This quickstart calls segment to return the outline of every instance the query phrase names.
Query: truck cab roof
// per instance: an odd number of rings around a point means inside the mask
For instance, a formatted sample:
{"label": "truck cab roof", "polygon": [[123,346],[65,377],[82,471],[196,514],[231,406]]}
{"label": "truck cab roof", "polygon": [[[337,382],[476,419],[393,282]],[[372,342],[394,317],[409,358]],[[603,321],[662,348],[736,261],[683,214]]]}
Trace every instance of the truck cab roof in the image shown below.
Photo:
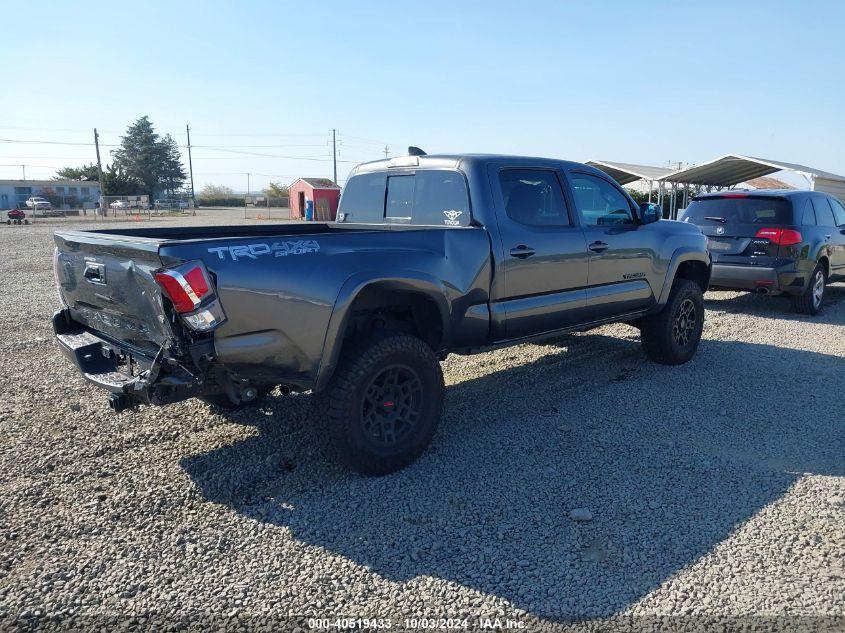
{"label": "truck cab roof", "polygon": [[463,154],[446,154],[424,155],[420,156],[410,155],[372,161],[358,165],[351,173],[349,177],[362,173],[404,168],[443,169],[460,169],[465,171],[494,162],[505,162],[518,166],[524,165],[560,168],[568,169],[575,168],[608,177],[605,173],[590,166],[577,162],[545,157],[535,157],[500,154],[481,154],[465,153]]}

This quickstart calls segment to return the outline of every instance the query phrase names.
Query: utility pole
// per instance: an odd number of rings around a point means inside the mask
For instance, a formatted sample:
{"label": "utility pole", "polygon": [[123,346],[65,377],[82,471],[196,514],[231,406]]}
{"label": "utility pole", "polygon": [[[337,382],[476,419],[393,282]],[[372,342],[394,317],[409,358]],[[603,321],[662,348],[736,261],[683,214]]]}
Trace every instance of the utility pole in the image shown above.
{"label": "utility pole", "polygon": [[104,207],[105,197],[102,168],[99,147],[99,141],[98,143],[99,136],[96,128],[94,128],[94,135],[98,173],[98,177],[100,192],[100,213],[105,217],[106,211]]}
{"label": "utility pole", "polygon": [[23,180],[26,180],[25,165],[21,164],[23,165],[21,165],[23,174],[22,173]]}
{"label": "utility pole", "polygon": [[385,158],[387,159],[389,156],[389,149],[388,145],[385,145],[384,150]]}
{"label": "utility pole", "polygon": [[191,202],[195,210],[196,204],[195,198],[194,183],[192,165],[191,145],[190,134],[190,129],[189,125],[186,125],[187,136],[187,140],[189,159],[189,171],[191,186]]}
{"label": "utility pole", "polygon": [[337,184],[337,163],[336,140],[336,129],[332,129],[332,134],[333,156],[333,181],[336,186]]}
{"label": "utility pole", "polygon": [[247,176],[247,191],[246,195],[244,199],[244,218],[247,219],[247,213],[248,203],[250,196],[250,173],[246,171],[245,175]]}

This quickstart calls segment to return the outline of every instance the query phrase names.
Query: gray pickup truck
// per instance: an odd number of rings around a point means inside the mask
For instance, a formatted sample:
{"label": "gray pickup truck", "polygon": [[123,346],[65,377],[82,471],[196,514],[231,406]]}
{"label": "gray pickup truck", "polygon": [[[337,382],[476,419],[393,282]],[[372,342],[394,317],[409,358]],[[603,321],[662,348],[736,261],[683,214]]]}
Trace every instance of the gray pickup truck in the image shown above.
{"label": "gray pickup truck", "polygon": [[432,439],[441,415],[444,386],[439,361],[451,352],[468,353],[619,321],[639,327],[645,353],[658,363],[681,364],[692,358],[699,344],[704,316],[702,296],[711,275],[706,239],[695,225],[661,220],[654,205],[637,205],[610,177],[587,165],[557,160],[493,155],[427,156],[416,150],[407,156],[363,164],[354,169],[344,190],[336,222],[241,226],[177,227],[55,232],[55,273],[63,308],[54,314],[53,325],[60,348],[90,382],[110,392],[110,404],[116,412],[141,404],[164,405],[195,396],[227,409],[255,401],[278,385],[283,392],[312,390],[320,403],[327,436],[342,462],[365,474],[385,474],[416,460]]}

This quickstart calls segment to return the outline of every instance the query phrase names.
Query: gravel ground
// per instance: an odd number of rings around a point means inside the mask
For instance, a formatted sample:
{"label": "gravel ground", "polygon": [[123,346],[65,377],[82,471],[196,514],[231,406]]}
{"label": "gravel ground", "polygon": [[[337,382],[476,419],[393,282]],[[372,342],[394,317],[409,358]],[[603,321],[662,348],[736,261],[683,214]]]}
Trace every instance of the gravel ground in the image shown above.
{"label": "gravel ground", "polygon": [[[4,314],[0,375],[0,616],[35,625],[55,614],[85,618],[122,614],[140,616],[124,623],[148,629],[150,614],[187,619],[199,626],[236,622],[250,628],[282,616],[424,617],[507,617],[536,622],[633,616],[629,622],[661,622],[641,616],[736,617],[752,622],[764,617],[845,616],[845,363],[845,285],[832,286],[825,314],[813,319],[790,314],[787,301],[732,293],[708,293],[704,340],[695,360],[675,369],[646,362],[635,330],[619,324],[541,344],[529,344],[470,357],[451,356],[443,363],[448,386],[445,417],[431,449],[411,468],[376,480],[344,472],[317,448],[309,395],[273,396],[260,406],[223,416],[197,401],[113,416],[102,393],[87,384],[57,355],[48,320],[57,302],[51,273],[52,226],[0,227],[0,313]],[[222,221],[222,213],[182,222]]]}

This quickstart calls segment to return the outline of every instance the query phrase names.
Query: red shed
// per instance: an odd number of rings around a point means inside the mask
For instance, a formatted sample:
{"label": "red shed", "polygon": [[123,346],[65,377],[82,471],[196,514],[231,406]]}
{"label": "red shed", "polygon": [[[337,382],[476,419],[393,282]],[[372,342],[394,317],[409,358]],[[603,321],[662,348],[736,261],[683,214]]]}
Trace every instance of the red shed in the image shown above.
{"label": "red shed", "polygon": [[314,212],[313,220],[318,221],[335,221],[341,189],[328,178],[299,178],[289,186],[290,206],[290,214],[292,219],[305,219],[306,200],[312,200]]}

